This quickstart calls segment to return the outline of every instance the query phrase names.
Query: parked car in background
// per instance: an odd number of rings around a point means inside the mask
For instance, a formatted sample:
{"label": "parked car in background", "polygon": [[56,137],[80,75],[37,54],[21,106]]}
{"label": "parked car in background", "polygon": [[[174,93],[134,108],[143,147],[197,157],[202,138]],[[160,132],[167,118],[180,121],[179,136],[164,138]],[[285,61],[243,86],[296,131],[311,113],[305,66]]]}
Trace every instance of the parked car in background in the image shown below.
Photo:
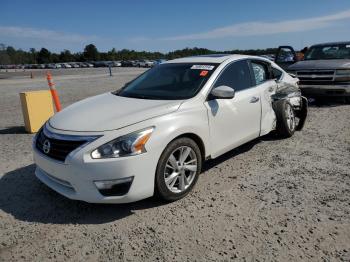
{"label": "parked car in background", "polygon": [[81,62],[77,62],[77,64],[78,64],[80,68],[87,68],[87,67],[86,63]]}
{"label": "parked car in background", "polygon": [[68,63],[70,64],[72,68],[80,68],[79,64],[74,62],[70,62],[72,63]]}
{"label": "parked car in background", "polygon": [[45,64],[44,67],[45,65],[45,69],[55,69],[55,65],[53,64]]}
{"label": "parked car in background", "polygon": [[[338,42],[319,44],[311,46],[305,54],[303,61],[297,61],[296,56],[292,57],[294,62],[287,62],[291,64],[287,67],[287,71],[300,79],[300,88],[303,94],[314,98],[327,97],[343,97],[350,103],[350,41],[347,42]],[[289,49],[291,54],[295,53],[292,47],[284,47]],[[281,57],[276,57],[278,63]]]}
{"label": "parked car in background", "polygon": [[94,67],[108,67],[111,62],[109,61],[98,61],[94,62]]}
{"label": "parked car in background", "polygon": [[125,60],[121,61],[121,66],[124,67],[132,67],[133,66],[133,62],[130,60]]}
{"label": "parked car in background", "polygon": [[119,61],[113,61],[111,62],[113,67],[121,67],[121,62]]}
{"label": "parked car in background", "polygon": [[87,67],[91,68],[95,66],[91,63],[86,62],[84,63]]}
{"label": "parked car in background", "polygon": [[136,64],[137,67],[152,67],[154,64],[154,62],[149,60],[138,60]]}
{"label": "parked car in background", "polygon": [[301,97],[296,78],[292,77],[272,61],[260,57],[236,55],[217,55],[182,58],[168,61],[150,69],[118,91],[110,92],[80,101],[55,114],[36,135],[33,142],[34,159],[36,164],[36,176],[46,185],[68,198],[97,203],[121,203],[132,202],[152,196],[155,192],[166,201],[174,201],[187,195],[195,185],[205,160],[215,158],[245,143],[274,130],[282,137],[289,137],[302,128],[307,114],[307,100]]}
{"label": "parked car in background", "polygon": [[63,63],[61,64],[62,68],[71,68],[73,67],[69,64],[67,63]]}

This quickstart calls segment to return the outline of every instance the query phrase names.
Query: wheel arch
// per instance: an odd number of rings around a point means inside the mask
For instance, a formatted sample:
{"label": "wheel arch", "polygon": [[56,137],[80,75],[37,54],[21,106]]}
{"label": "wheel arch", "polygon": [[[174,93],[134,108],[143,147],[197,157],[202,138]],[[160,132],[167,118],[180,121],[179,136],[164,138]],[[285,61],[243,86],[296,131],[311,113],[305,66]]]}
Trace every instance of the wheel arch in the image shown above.
{"label": "wheel arch", "polygon": [[206,160],[205,159],[206,154],[206,150],[205,145],[201,137],[194,133],[192,133],[188,132],[177,136],[171,140],[168,144],[169,144],[173,141],[180,138],[186,137],[191,139],[197,144],[199,148],[201,153],[202,161]]}

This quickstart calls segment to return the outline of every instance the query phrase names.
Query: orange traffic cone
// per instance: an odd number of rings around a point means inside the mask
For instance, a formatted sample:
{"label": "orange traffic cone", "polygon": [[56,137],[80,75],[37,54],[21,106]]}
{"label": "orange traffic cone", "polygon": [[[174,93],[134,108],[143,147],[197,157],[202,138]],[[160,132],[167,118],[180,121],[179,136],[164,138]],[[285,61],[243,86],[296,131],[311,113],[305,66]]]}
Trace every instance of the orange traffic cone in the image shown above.
{"label": "orange traffic cone", "polygon": [[47,75],[47,79],[51,94],[54,101],[54,102],[56,109],[57,112],[61,111],[61,106],[58,94],[56,89],[55,86],[54,82],[52,80],[52,76],[50,72],[48,70]]}

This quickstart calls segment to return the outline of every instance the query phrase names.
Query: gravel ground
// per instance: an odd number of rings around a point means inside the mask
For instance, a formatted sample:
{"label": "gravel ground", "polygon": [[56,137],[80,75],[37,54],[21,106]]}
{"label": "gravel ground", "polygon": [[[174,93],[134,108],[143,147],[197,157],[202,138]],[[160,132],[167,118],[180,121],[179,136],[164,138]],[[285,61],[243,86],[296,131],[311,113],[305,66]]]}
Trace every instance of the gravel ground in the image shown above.
{"label": "gravel ground", "polygon": [[[14,78],[0,80],[0,137],[1,145],[0,182],[0,261],[97,261],[111,260],[116,261],[229,261],[235,259],[241,261],[350,261],[350,106],[341,104],[326,104],[319,107],[311,106],[308,120],[303,131],[296,133],[292,138],[281,140],[271,135],[253,141],[230,152],[215,160],[208,161],[192,194],[177,202],[166,204],[152,198],[135,203],[122,205],[95,205],[69,200],[57,194],[39,182],[35,177],[30,145],[32,136],[23,132],[18,92],[26,90],[47,88],[45,80],[39,76],[33,79],[16,74]],[[71,74],[55,72],[54,78],[64,106],[88,96],[116,89],[144,70],[115,68],[113,77],[109,77],[107,71],[102,69],[73,70]]]}

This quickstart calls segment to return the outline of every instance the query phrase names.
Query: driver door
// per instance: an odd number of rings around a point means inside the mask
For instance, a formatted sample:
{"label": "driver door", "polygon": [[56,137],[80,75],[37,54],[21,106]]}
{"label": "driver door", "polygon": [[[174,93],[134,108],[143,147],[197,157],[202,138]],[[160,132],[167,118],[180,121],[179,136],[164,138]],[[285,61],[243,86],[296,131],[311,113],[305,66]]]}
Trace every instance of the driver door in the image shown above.
{"label": "driver door", "polygon": [[260,120],[261,110],[259,89],[254,87],[250,73],[249,65],[247,60],[240,60],[227,65],[214,84],[213,88],[223,85],[229,86],[235,90],[235,96],[231,99],[209,99],[204,103],[207,108],[209,122],[212,157],[214,158],[259,136],[260,130]]}

